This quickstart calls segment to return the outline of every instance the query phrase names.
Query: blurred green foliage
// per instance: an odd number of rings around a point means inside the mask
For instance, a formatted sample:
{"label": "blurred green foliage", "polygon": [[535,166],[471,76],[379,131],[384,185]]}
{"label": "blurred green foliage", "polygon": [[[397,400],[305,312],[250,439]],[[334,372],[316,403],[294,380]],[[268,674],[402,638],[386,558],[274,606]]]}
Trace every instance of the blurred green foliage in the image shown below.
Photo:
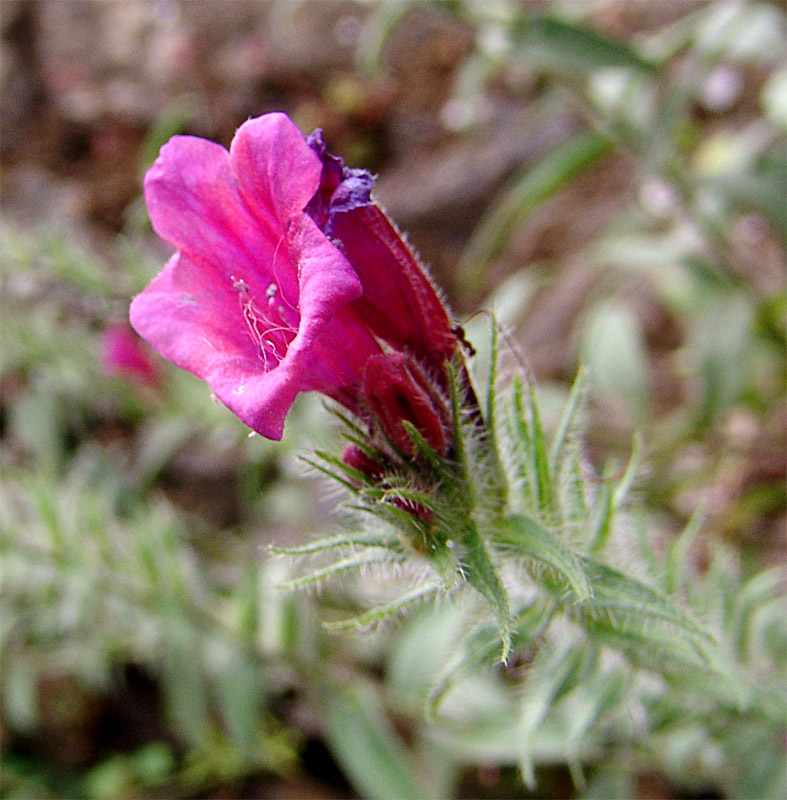
{"label": "blurred green foliage", "polygon": [[[541,212],[560,214],[563,195],[617,158],[630,169],[633,190],[612,221],[574,256],[598,278],[570,321],[572,358],[589,369],[588,453],[601,475],[632,487],[642,508],[613,543],[643,568],[642,581],[685,602],[719,637],[729,680],[703,678],[688,669],[654,674],[650,650],[621,655],[616,645],[570,624],[547,640],[538,607],[520,617],[518,660],[508,668],[487,666],[499,649],[496,629],[479,627],[471,606],[445,603],[414,609],[401,623],[369,634],[326,634],[320,624],[396,598],[402,589],[370,565],[361,580],[332,581],[318,598],[278,591],[292,577],[290,565],[265,555],[264,546],[305,542],[326,533],[324,486],[302,475],[295,452],[336,442],[325,412],[307,398],[297,407],[281,445],[251,438],[196,379],[165,366],[157,389],[105,373],[100,366],[102,332],[126,315],[128,301],[159,269],[164,257],[149,246],[139,203],[129,208],[127,230],[102,252],[51,226],[24,233],[8,221],[2,228],[2,483],[0,505],[3,797],[195,796],[228,786],[240,796],[252,780],[296,779],[320,767],[309,761],[310,741],[323,741],[351,787],[364,797],[529,796],[510,766],[537,780],[538,796],[634,797],[648,776],[659,775],[673,795],[783,796],[787,649],[783,581],[772,565],[785,512],[783,464],[787,295],[784,284],[787,86],[784,9],[775,3],[698,2],[643,33],[605,34],[589,4],[467,0],[425,3],[390,0],[368,4],[356,41],[357,80],[386,73],[385,47],[411,14],[425,10],[464,25],[473,39],[446,100],[453,137],[470,137],[500,85],[511,101],[537,105],[545,117],[569,109],[579,128],[501,186],[458,258],[458,287],[472,300],[496,305],[514,334],[564,265],[549,260],[521,267],[516,238]],[[559,442],[558,413],[570,399],[568,384],[547,382],[536,391],[545,425]],[[187,128],[190,109],[178,106],[149,133],[143,159],[148,161],[164,137]],[[620,458],[636,426],[645,441],[639,477],[621,471]],[[119,704],[131,730],[108,741],[100,719]],[[276,25],[306,11],[308,3],[278,3]],[[445,692],[435,720],[422,713],[437,690]],[[133,694],[136,672],[145,676],[143,698]],[[599,538],[608,536],[603,515],[595,520]]]}

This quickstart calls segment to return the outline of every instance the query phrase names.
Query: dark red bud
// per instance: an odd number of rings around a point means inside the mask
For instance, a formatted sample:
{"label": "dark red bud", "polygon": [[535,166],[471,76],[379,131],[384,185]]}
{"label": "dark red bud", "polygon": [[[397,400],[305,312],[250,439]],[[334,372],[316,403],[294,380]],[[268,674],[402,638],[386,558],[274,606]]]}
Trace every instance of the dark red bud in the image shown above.
{"label": "dark red bud", "polygon": [[354,444],[350,444],[343,449],[342,457],[342,461],[350,467],[364,474],[376,481],[380,479],[384,473],[382,465],[372,458],[362,449]]}
{"label": "dark red bud", "polygon": [[441,455],[446,455],[451,443],[450,417],[446,401],[424,372],[413,359],[400,353],[391,353],[372,357],[367,361],[364,378],[364,393],[370,412],[394,445],[411,458],[415,455],[414,446],[402,422],[410,422],[433,449]]}
{"label": "dark red bud", "polygon": [[425,506],[418,502],[404,498],[398,497],[391,500],[392,504],[410,514],[417,519],[430,525],[434,520],[434,513]]}

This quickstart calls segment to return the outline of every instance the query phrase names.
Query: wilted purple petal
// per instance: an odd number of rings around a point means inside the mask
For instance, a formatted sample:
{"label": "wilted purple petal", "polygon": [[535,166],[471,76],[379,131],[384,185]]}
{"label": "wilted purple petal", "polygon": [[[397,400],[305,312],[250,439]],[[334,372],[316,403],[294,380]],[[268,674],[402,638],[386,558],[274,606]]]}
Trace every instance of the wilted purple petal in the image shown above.
{"label": "wilted purple petal", "polygon": [[322,136],[322,130],[318,128],[307,138],[307,143],[321,161],[322,171],[319,187],[306,209],[326,234],[331,236],[335,214],[348,211],[371,204],[371,194],[374,184],[374,178],[367,170],[344,167],[343,159],[328,152]]}

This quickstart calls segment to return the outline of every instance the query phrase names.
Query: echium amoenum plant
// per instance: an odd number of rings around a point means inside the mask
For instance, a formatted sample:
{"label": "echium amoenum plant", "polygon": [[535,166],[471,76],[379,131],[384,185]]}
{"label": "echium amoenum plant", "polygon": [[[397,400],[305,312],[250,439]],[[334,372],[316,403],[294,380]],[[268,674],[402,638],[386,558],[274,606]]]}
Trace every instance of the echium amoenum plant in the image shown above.
{"label": "echium amoenum plant", "polygon": [[196,137],[178,136],[166,144],[144,183],[153,228],[177,250],[161,273],[131,305],[132,326],[168,360],[206,380],[217,398],[258,434],[280,440],[288,411],[299,392],[318,391],[332,400],[347,439],[342,454],[315,453],[308,461],[345,487],[348,515],[337,535],[288,552],[292,555],[322,555],[327,561],[291,584],[304,587],[375,565],[399,575],[401,595],[339,625],[362,628],[416,604],[463,595],[478,610],[461,652],[435,685],[435,700],[467,663],[510,661],[514,652],[549,640],[553,628],[623,651],[650,668],[722,671],[713,639],[662,583],[628,575],[613,517],[621,510],[636,468],[636,457],[616,480],[593,480],[582,461],[575,429],[584,389],[578,379],[555,435],[547,442],[532,386],[519,374],[499,389],[497,335],[492,324],[492,365],[482,383],[473,374],[473,351],[414,255],[372,198],[373,176],[327,153],[319,130],[306,139],[284,114],[271,113],[244,123],[228,149]]}

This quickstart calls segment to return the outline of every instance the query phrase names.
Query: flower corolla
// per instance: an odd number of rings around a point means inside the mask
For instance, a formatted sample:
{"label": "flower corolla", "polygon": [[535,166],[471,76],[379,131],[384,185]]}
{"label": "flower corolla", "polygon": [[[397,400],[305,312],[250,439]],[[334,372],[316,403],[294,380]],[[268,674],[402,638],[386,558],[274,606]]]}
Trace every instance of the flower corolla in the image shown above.
{"label": "flower corolla", "polygon": [[[408,419],[445,448],[444,433],[434,428],[443,413],[425,408],[440,392],[424,389],[422,375],[432,375],[440,390],[446,389],[447,364],[460,342],[444,305],[423,269],[391,223],[370,197],[374,179],[367,171],[347,168],[340,159],[327,153],[319,130],[307,140],[285,114],[272,113],[247,121],[238,129],[229,149],[198,137],[173,136],[145,177],[145,196],[154,230],[177,249],[157,278],[132,302],[130,316],[133,328],[163,356],[206,381],[217,398],[254,430],[271,439],[281,439],[286,415],[299,392],[316,390],[334,399],[365,421],[378,414],[364,396],[369,363],[375,376],[397,376],[396,387],[417,392]],[[393,424],[393,439],[401,438],[400,424]],[[396,413],[386,408],[382,419]]]}

